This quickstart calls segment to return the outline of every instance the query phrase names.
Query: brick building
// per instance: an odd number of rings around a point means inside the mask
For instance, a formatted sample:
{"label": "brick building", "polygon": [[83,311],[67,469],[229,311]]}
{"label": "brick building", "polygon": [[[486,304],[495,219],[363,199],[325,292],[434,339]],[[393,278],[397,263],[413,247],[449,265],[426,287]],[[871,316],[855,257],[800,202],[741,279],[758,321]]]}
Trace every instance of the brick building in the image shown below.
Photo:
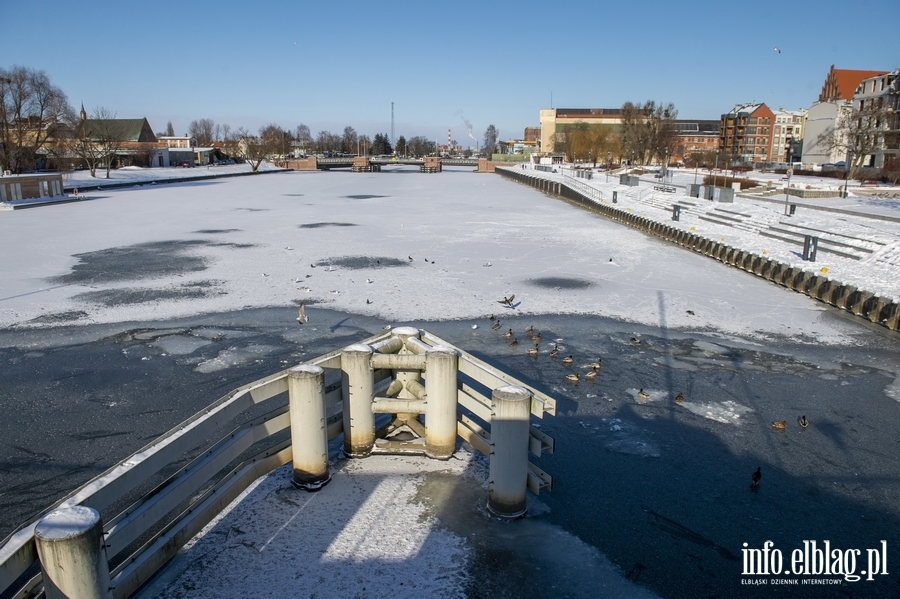
{"label": "brick building", "polygon": [[835,69],[834,65],[831,65],[818,100],[820,102],[851,101],[859,85],[863,80],[886,74],[885,71]]}
{"label": "brick building", "polygon": [[711,120],[699,120],[695,121],[685,120],[676,120],[673,124],[676,134],[673,161],[677,163],[683,163],[694,155],[715,152],[718,146],[719,128],[719,121]]}
{"label": "brick building", "polygon": [[734,109],[721,116],[718,150],[725,156],[730,156],[741,162],[769,162],[778,159],[773,157],[773,130],[775,123],[775,113],[764,104],[756,104],[736,105]]}

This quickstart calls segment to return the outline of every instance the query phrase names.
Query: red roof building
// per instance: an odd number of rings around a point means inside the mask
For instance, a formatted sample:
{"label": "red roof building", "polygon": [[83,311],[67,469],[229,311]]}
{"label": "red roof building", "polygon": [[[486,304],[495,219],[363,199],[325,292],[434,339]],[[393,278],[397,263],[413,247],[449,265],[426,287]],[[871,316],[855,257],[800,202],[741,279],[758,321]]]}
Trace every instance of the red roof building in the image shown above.
{"label": "red roof building", "polygon": [[832,64],[830,70],[824,84],[818,100],[819,102],[836,101],[842,100],[847,101],[852,100],[856,89],[863,80],[882,75],[887,73],[887,71],[879,71],[836,69]]}
{"label": "red roof building", "polygon": [[764,104],[737,105],[731,112],[722,115],[719,139],[719,151],[726,155],[743,162],[766,162],[783,159],[780,154],[773,158],[773,135],[772,131],[775,121],[775,113]]}

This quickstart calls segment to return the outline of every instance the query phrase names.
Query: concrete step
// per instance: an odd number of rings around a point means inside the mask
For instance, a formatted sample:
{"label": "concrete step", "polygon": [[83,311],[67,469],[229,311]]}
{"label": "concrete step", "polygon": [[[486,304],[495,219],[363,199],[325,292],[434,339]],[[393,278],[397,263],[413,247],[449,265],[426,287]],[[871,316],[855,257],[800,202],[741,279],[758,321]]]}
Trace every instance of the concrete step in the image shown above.
{"label": "concrete step", "polygon": [[[846,238],[843,240],[834,239],[831,235],[827,233],[819,236],[818,234],[820,247],[823,242],[831,245],[851,249],[867,254],[872,254],[875,250],[863,246],[859,243],[855,244],[847,243]],[[778,233],[799,238],[803,238],[810,233],[801,232],[797,232],[784,227],[770,226],[768,230]],[[856,240],[862,242],[865,240]]]}
{"label": "concrete step", "polygon": [[[832,254],[855,260],[861,260],[867,256],[844,250],[837,249],[830,247],[827,242],[824,242],[820,239],[818,246],[818,251]],[[804,241],[793,237],[789,237],[768,231],[759,230],[758,234],[760,235],[803,247]]]}

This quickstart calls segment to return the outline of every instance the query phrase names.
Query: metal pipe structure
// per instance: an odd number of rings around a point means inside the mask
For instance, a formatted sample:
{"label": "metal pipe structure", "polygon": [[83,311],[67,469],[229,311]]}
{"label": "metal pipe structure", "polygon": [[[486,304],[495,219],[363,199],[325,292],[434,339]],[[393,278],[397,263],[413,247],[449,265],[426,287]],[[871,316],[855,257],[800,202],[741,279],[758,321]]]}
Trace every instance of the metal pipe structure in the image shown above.
{"label": "metal pipe structure", "polygon": [[384,354],[374,353],[372,359],[372,365],[374,369],[385,369],[420,370],[425,368],[426,359],[424,355],[408,354]]}
{"label": "metal pipe structure", "polygon": [[430,346],[424,343],[417,337],[410,337],[405,340],[404,345],[407,350],[412,353],[425,356],[424,355],[430,348]]}
{"label": "metal pipe structure", "polygon": [[529,414],[532,394],[528,389],[515,385],[508,385],[493,390],[490,438],[491,442],[489,495],[487,507],[492,514],[505,519],[515,519],[523,517],[526,512],[526,497],[528,473]]}
{"label": "metal pipe structure", "polygon": [[371,364],[373,351],[369,345],[355,344],[345,347],[341,352],[341,360],[343,399],[344,454],[351,458],[362,458],[370,455],[375,442],[375,420],[371,405],[374,399],[374,371]]}
{"label": "metal pipe structure", "polygon": [[422,400],[415,400],[395,399],[380,397],[376,397],[372,405],[372,411],[377,414],[395,414],[398,410],[407,413],[422,414],[426,412],[425,407],[426,403]]}
{"label": "metal pipe structure", "polygon": [[458,355],[454,349],[442,346],[436,346],[426,352],[426,384],[427,400],[425,408],[426,442],[425,455],[430,458],[444,460],[450,459],[455,451],[457,432],[457,397]]}
{"label": "metal pipe structure", "polygon": [[[410,367],[394,368],[394,378],[404,384],[403,388],[398,395],[397,399],[420,399],[411,391],[413,382],[420,383],[421,373],[420,368]],[[393,336],[400,339],[403,343],[403,347],[398,351],[398,356],[416,355],[421,353],[417,347],[411,347],[416,342],[420,343],[420,331],[414,327],[399,327],[392,330]],[[398,421],[405,422],[418,419],[418,414],[398,412],[396,416]]]}
{"label": "metal pipe structure", "polygon": [[102,521],[99,512],[89,507],[77,505],[72,507],[53,510],[36,523],[34,537],[43,576],[45,595],[48,599],[110,599],[110,577],[108,563],[103,545]]}
{"label": "metal pipe structure", "polygon": [[328,439],[324,384],[324,369],[318,366],[305,364],[290,369],[288,379],[291,442],[293,463],[293,476],[292,483],[295,487],[309,491],[317,491],[330,482],[331,478],[328,465]]}
{"label": "metal pipe structure", "polygon": [[[395,378],[404,384],[404,389],[399,393],[399,398],[404,399],[414,399],[414,397],[407,389],[407,383],[413,380],[418,381],[421,373],[417,368],[404,367],[394,369]],[[413,339],[419,341],[419,330],[414,327],[397,327],[392,332],[393,336],[400,339],[403,343],[404,347],[399,350],[398,355],[407,355],[419,353],[410,350],[407,346],[409,340]]]}
{"label": "metal pipe structure", "polygon": [[403,346],[402,340],[396,337],[389,337],[374,343],[371,346],[375,352],[379,352],[383,354],[396,354]]}

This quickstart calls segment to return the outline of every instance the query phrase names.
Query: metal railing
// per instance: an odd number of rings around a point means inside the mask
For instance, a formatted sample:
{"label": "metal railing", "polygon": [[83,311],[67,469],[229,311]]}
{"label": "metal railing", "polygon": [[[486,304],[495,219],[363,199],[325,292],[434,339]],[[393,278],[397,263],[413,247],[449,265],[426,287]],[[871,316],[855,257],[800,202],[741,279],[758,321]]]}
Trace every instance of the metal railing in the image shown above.
{"label": "metal railing", "polygon": [[[103,524],[103,562],[118,564],[109,570],[109,596],[115,599],[127,598],[257,478],[292,460],[291,439],[281,440],[292,419],[285,401],[273,409],[234,428],[219,440],[201,450],[199,455]],[[250,408],[286,395],[289,389],[289,369],[237,388],[49,508],[44,515],[55,509],[85,506],[103,513],[137,491],[155,476],[171,470],[215,432],[239,420]],[[531,415],[556,414],[556,400],[427,332],[413,329],[415,339],[404,342],[415,354],[439,346],[455,351],[458,357],[457,394],[457,434],[483,454],[491,456],[492,390],[512,385],[529,394]],[[39,519],[11,534],[0,547],[0,591],[18,599],[37,596],[44,583],[41,573],[26,577],[38,562],[35,534]],[[304,363],[324,369],[323,401],[328,415],[325,424],[328,440],[344,432],[345,383],[347,373],[342,371],[342,350],[335,350]],[[403,344],[397,342],[396,328],[361,341],[379,354],[397,353]],[[528,424],[528,449],[533,455],[554,451],[554,440]],[[552,477],[529,461],[527,465],[527,487],[535,493],[552,487]],[[397,374],[387,368],[374,368],[373,379],[376,389],[386,390]],[[258,443],[263,449],[246,458],[246,452]]]}

